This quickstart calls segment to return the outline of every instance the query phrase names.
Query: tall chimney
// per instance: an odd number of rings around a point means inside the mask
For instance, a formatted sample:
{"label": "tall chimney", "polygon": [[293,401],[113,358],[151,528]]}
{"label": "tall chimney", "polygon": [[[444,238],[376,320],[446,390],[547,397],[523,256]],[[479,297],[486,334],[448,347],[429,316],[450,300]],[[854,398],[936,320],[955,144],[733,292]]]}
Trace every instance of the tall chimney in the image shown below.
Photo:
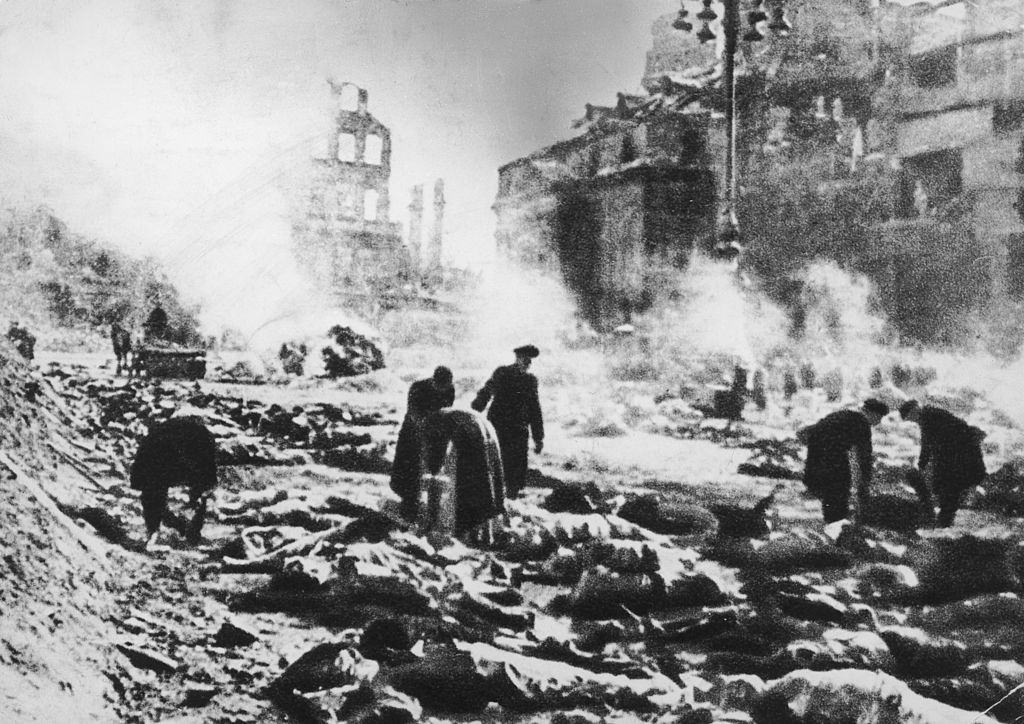
{"label": "tall chimney", "polygon": [[422,266],[423,218],[424,207],[423,202],[423,184],[418,184],[412,187],[409,208],[409,220],[408,239],[412,276],[418,279]]}
{"label": "tall chimney", "polygon": [[444,183],[443,179],[436,179],[434,186],[434,213],[431,249],[431,256],[429,262],[430,267],[436,269],[440,269],[442,262],[442,243],[444,227],[444,210],[445,206],[444,189]]}

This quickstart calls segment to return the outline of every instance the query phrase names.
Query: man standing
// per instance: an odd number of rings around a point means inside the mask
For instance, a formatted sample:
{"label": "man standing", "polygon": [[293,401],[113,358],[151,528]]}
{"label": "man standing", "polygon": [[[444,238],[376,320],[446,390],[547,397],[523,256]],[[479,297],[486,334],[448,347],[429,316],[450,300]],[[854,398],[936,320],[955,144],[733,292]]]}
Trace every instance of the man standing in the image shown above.
{"label": "man standing", "polygon": [[155,305],[143,326],[145,331],[145,339],[147,342],[154,341],[164,341],[169,320],[166,312],[162,307],[158,299]]}
{"label": "man standing", "polygon": [[850,498],[852,490],[856,490],[854,518],[867,497],[872,471],[873,460],[871,430],[890,411],[887,405],[875,399],[864,401],[861,410],[842,410],[831,413],[812,425],[799,431],[798,438],[807,445],[807,455],[803,482],[810,492],[820,499],[826,524],[850,517]]}
{"label": "man standing", "polygon": [[535,345],[525,345],[514,349],[515,361],[512,365],[498,367],[484,386],[480,389],[471,405],[474,410],[483,412],[491,402],[487,417],[497,433],[505,476],[506,491],[509,498],[515,498],[524,486],[527,471],[529,438],[532,432],[535,452],[539,454],[543,450],[544,431],[541,407],[539,402],[537,378],[528,371],[533,361],[540,353]]}
{"label": "man standing", "polygon": [[424,470],[427,417],[432,413],[452,405],[455,397],[452,372],[448,367],[438,366],[434,371],[432,377],[415,381],[409,388],[406,414],[399,432],[391,476],[390,487],[402,500],[401,512],[409,521],[418,518],[421,493],[421,476]]}
{"label": "man standing", "polygon": [[939,504],[938,526],[951,527],[965,491],[978,485],[986,474],[980,443],[985,433],[947,411],[930,405],[921,406],[916,400],[909,400],[900,406],[899,411],[902,419],[919,424],[921,432],[921,446],[918,464],[923,480],[913,481],[915,489],[930,514],[934,516],[934,502],[936,497]]}

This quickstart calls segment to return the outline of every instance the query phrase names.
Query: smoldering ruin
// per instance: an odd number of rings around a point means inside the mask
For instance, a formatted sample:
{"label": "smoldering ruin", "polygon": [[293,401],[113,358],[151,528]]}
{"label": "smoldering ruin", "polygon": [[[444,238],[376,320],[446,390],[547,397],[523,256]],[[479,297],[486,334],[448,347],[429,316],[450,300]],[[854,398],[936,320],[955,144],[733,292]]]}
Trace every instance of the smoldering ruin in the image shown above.
{"label": "smoldering ruin", "polygon": [[[688,2],[654,22],[639,93],[585,106],[569,137],[496,167],[495,270],[461,267],[451,231],[465,215],[457,179],[421,176],[398,214],[393,178],[408,153],[388,90],[334,79],[319,87],[332,108],[321,124],[322,154],[303,151],[288,180],[288,250],[303,281],[302,302],[271,308],[255,328],[213,327],[162,267],[75,232],[55,208],[7,209],[0,232],[0,306],[11,329],[0,343],[0,464],[4,521],[2,710],[5,721],[702,722],[1016,722],[1024,715],[1024,541],[1024,396],[1020,395],[1022,190],[1021,10],[1014,2]],[[216,441],[217,488],[193,494],[187,441],[165,453],[185,480],[146,479],[136,462],[147,434],[186,417]],[[727,33],[738,33],[739,50],[728,56]]]}

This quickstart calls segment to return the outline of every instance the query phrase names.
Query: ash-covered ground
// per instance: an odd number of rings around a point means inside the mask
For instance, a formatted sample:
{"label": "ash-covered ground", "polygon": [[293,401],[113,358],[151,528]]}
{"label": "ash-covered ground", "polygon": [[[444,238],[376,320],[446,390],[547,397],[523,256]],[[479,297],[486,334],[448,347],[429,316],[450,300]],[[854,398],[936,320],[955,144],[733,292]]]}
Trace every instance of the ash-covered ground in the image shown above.
{"label": "ash-covered ground", "polygon": [[[665,309],[648,329],[598,337],[581,331],[515,328],[531,312],[519,303],[507,319],[483,305],[484,326],[434,317],[406,318],[388,336],[416,341],[386,350],[387,368],[343,379],[253,374],[258,358],[241,355],[212,359],[207,379],[196,382],[118,378],[107,354],[41,354],[32,367],[4,347],[2,442],[8,531],[3,561],[5,721],[234,722],[273,721],[745,722],[1013,722],[1023,715],[1024,653],[1020,517],[1024,508],[1024,440],[1018,423],[1014,367],[986,359],[871,345],[855,323],[828,346],[757,341],[767,317],[739,332],[695,311]],[[409,384],[443,362],[455,368],[456,407],[465,407],[496,365],[511,361],[499,351],[506,339],[536,341],[543,351],[536,365],[548,432],[543,455],[532,455],[529,485],[497,524],[494,543],[484,548],[432,537],[401,523],[387,477]],[[876,429],[873,499],[860,526],[823,526],[819,503],[805,494],[796,430],[834,409],[855,405],[869,395],[895,402],[911,397],[944,406],[985,431],[986,483],[971,492],[952,529],[931,529],[905,479],[918,451],[917,427],[890,414]],[[217,499],[199,545],[191,548],[173,527],[163,529],[160,549],[146,552],[138,494],[128,486],[127,468],[148,425],[175,415],[200,416],[217,438],[220,462]],[[714,418],[712,407],[737,364],[753,359],[765,380],[763,406],[751,395],[738,422]],[[785,372],[797,370],[795,393],[784,393]],[[186,496],[175,493],[170,510],[181,513]]]}
{"label": "ash-covered ground", "polygon": [[[1024,682],[1020,554],[1014,467],[1004,467],[999,489],[975,491],[951,530],[918,529],[914,495],[900,483],[916,452],[916,428],[891,416],[875,431],[879,504],[862,529],[824,530],[817,501],[804,496],[795,428],[872,390],[869,381],[847,380],[840,400],[829,401],[827,369],[789,400],[770,386],[766,410],[748,403],[743,422],[729,424],[697,412],[720,372],[713,362],[693,363],[675,390],[651,381],[593,379],[610,350],[592,347],[542,357],[537,364],[549,432],[544,454],[532,458],[531,482],[488,549],[433,544],[399,522],[386,476],[409,382],[423,369],[394,367],[344,381],[296,379],[272,384],[130,380],[115,377],[104,355],[43,357],[34,371],[12,362],[10,375],[28,385],[7,431],[13,440],[27,433],[16,414],[40,417],[35,443],[11,451],[10,490],[39,482],[60,511],[21,515],[8,546],[44,566],[35,580],[8,561],[12,610],[63,621],[91,615],[88,627],[55,626],[59,642],[22,642],[33,623],[18,624],[4,668],[43,692],[52,670],[26,662],[28,656],[60,661],[51,668],[81,702],[81,718],[132,721],[712,721],[809,722],[840,714],[861,721],[970,722],[990,717],[1012,722],[1024,712],[1016,687]],[[147,424],[176,413],[202,416],[218,439],[221,463],[217,506],[196,549],[165,528],[164,549],[144,554],[139,498],[127,485],[126,467]],[[987,431],[986,464],[991,472],[1014,460],[1022,439],[1013,419],[977,390],[943,387],[924,361],[886,369],[878,394],[933,396]],[[465,406],[488,369],[461,368],[456,374],[457,406]],[[53,698],[16,709],[19,719],[47,719]],[[53,565],[69,566],[76,571],[57,592]],[[59,547],[39,536],[63,532],[68,540]],[[626,359],[635,340],[620,341],[618,353]],[[60,672],[69,667],[92,687]]]}

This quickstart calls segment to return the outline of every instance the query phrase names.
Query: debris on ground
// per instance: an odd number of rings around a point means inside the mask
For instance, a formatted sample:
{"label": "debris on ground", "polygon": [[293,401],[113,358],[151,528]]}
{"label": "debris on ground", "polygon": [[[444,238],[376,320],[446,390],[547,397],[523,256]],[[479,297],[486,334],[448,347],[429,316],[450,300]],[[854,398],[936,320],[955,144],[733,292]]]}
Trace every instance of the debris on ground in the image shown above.
{"label": "debris on ground", "polygon": [[[586,469],[570,482],[545,474],[497,520],[486,548],[426,534],[397,515],[383,475],[397,422],[396,410],[323,403],[265,403],[190,383],[100,378],[84,368],[53,365],[36,379],[43,419],[69,433],[59,442],[43,433],[22,451],[49,450],[93,486],[90,496],[55,508],[75,530],[114,550],[129,585],[114,589],[106,619],[117,635],[105,670],[121,720],[287,721],[450,721],[536,716],[538,721],[814,722],[854,715],[866,721],[1010,721],[1019,714],[1005,707],[978,716],[1024,681],[1020,555],[1014,538],[960,529],[932,533],[893,524],[909,518],[900,504],[902,470],[890,465],[880,474],[879,512],[865,511],[865,524],[824,526],[804,513],[798,484],[777,483],[800,476],[800,451],[790,437],[767,437],[753,427],[691,417],[681,402],[665,399],[658,409],[678,405],[666,434],[714,443],[751,458],[743,496],[712,492],[609,484]],[[176,414],[198,415],[218,438],[223,478],[204,544],[191,550],[169,530],[169,550],[143,559],[133,550],[142,528],[137,497],[124,483],[127,463],[148,426]]]}
{"label": "debris on ground", "polygon": [[384,353],[379,343],[347,326],[335,325],[328,332],[329,341],[320,348],[326,376],[333,378],[362,375],[385,367]]}

